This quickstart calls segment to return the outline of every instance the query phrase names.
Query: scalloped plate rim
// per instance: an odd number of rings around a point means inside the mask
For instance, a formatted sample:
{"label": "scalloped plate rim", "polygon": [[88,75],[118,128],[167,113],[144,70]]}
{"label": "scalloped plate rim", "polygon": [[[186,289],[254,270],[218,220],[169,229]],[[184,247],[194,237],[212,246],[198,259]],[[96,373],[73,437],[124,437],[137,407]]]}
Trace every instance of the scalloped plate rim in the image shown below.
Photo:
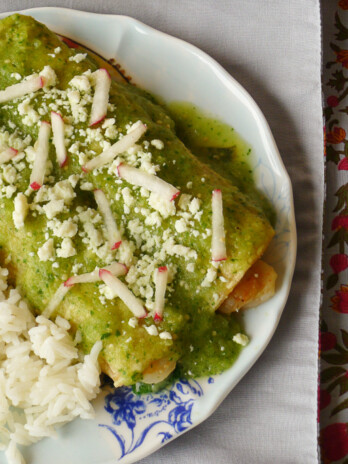
{"label": "scalloped plate rim", "polygon": [[[288,193],[287,197],[289,202],[290,242],[289,257],[290,263],[287,267],[287,275],[285,289],[271,330],[251,362],[248,363],[234,381],[226,385],[209,405],[201,416],[186,430],[174,436],[164,443],[156,444],[152,447],[148,447],[137,460],[147,456],[184,433],[201,423],[210,416],[259,358],[269,343],[277,327],[288,298],[295,266],[297,242],[295,218],[292,187],[289,175],[286,170],[268,123],[257,103],[238,81],[232,76],[215,60],[197,47],[183,40],[157,30],[130,16],[88,12],[79,10],[57,7],[38,7],[1,13],[0,18],[16,13],[22,13],[27,15],[39,12],[53,13],[58,11],[83,17],[95,16],[115,19],[129,24],[138,32],[138,28],[149,33],[158,35],[170,40],[185,48],[195,55],[214,71],[216,78],[221,80],[228,90],[235,90],[246,100],[246,104],[254,115],[258,125],[263,142],[276,161],[279,175],[285,183],[284,188]],[[111,459],[99,464],[111,464]],[[68,36],[78,41],[78,37]],[[130,460],[126,462],[136,462]]]}

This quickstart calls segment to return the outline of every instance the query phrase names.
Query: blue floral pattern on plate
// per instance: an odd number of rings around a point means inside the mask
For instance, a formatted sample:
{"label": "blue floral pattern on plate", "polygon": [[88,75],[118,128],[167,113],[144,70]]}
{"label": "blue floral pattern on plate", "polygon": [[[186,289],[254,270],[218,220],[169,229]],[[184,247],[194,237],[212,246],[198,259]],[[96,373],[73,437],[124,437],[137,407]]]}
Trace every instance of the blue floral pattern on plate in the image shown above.
{"label": "blue floral pattern on plate", "polygon": [[[195,380],[180,380],[159,393],[136,395],[130,387],[123,387],[113,390],[106,395],[104,408],[106,412],[110,414],[111,421],[107,424],[98,424],[102,428],[108,430],[117,441],[119,448],[119,460],[129,463],[135,460],[130,456],[142,447],[147,448],[147,445],[156,443],[160,445],[166,443],[196,424],[193,413],[199,406],[199,399],[206,394],[209,399],[209,390],[215,386],[218,376]],[[279,183],[273,170],[268,163],[258,160],[253,167],[256,183],[271,201],[277,212],[276,234],[272,242],[271,250],[266,253],[268,262],[278,268],[282,266],[291,253],[291,207],[288,199],[291,194],[288,184]]]}
{"label": "blue floral pattern on plate", "polygon": [[[174,436],[187,430],[192,424],[192,409],[196,398],[203,396],[203,388],[197,380],[180,380],[158,393],[137,395],[133,391],[131,387],[123,387],[115,389],[106,395],[104,408],[112,416],[112,425],[99,424],[99,426],[107,429],[115,438],[119,444],[120,452],[119,460],[132,453],[143,444],[145,440],[155,436],[163,443],[171,440]],[[214,381],[211,377],[208,382]]]}

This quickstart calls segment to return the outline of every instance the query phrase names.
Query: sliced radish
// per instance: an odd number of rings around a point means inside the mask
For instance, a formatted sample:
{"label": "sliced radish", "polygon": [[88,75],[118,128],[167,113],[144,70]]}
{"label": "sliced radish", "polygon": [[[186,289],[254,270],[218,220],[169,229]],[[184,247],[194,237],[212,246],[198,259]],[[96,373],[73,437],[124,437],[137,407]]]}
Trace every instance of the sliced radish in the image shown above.
{"label": "sliced radish", "polygon": [[3,164],[7,162],[17,155],[18,152],[19,151],[11,147],[10,147],[8,148],[7,148],[0,153],[0,164]]}
{"label": "sliced radish", "polygon": [[53,296],[51,300],[49,302],[42,314],[45,317],[49,318],[53,312],[58,306],[61,302],[66,294],[69,290],[69,287],[64,286],[64,284],[61,284],[58,288],[56,292]]}
{"label": "sliced radish", "polygon": [[36,74],[31,76],[26,80],[16,84],[10,86],[0,92],[0,103],[3,103],[36,91],[44,87],[44,78]]}
{"label": "sliced radish", "polygon": [[117,155],[126,151],[134,145],[141,137],[145,133],[147,126],[143,124],[138,124],[133,130],[102,153],[85,164],[82,168],[85,173],[111,162]]}
{"label": "sliced radish", "polygon": [[226,246],[225,239],[224,220],[223,211],[222,194],[221,190],[217,189],[212,192],[212,261],[222,261],[227,259]]}
{"label": "sliced radish", "polygon": [[111,82],[111,78],[109,73],[106,69],[102,68],[94,72],[95,80],[95,90],[92,105],[90,119],[90,126],[93,126],[99,123],[106,117],[107,111],[107,107],[109,99],[109,93]]}
{"label": "sliced radish", "polygon": [[106,228],[108,239],[109,244],[111,249],[114,250],[120,247],[122,241],[121,234],[117,226],[115,219],[113,215],[108,201],[103,191],[97,188],[94,192],[95,199],[99,209],[103,217]]}
{"label": "sliced radish", "polygon": [[46,167],[46,162],[48,157],[49,147],[49,141],[51,129],[50,123],[46,121],[41,121],[38,137],[37,146],[33,167],[30,178],[30,187],[34,190],[40,189],[43,184],[45,175]]}
{"label": "sliced radish", "polygon": [[137,168],[132,167],[122,163],[117,167],[118,174],[121,178],[133,185],[146,188],[148,190],[157,194],[161,197],[169,201],[173,201],[181,192],[176,188],[170,184],[156,176],[148,173]]}
{"label": "sliced radish", "polygon": [[[92,272],[73,276],[68,279],[64,282],[64,286],[71,287],[76,284],[83,283],[91,283],[100,281],[99,273],[99,269],[97,269]],[[111,272],[114,276],[118,276],[125,275],[128,271],[128,267],[121,263],[115,262],[110,265],[104,268]]]}
{"label": "sliced radish", "polygon": [[111,272],[105,269],[102,269],[99,271],[99,275],[106,285],[111,288],[130,310],[136,317],[141,318],[146,317],[147,313],[143,304],[139,299],[135,297],[133,293],[129,290],[127,286],[123,283],[116,277],[111,274]]}
{"label": "sliced radish", "polygon": [[51,111],[51,120],[53,136],[53,142],[55,146],[58,164],[62,167],[67,163],[67,153],[65,145],[64,130],[64,122],[62,116],[58,113]]}
{"label": "sliced radish", "polygon": [[155,282],[156,288],[155,292],[154,319],[156,321],[161,321],[163,318],[163,314],[165,298],[165,294],[167,285],[168,275],[168,270],[166,266],[162,266],[157,269],[155,276]]}

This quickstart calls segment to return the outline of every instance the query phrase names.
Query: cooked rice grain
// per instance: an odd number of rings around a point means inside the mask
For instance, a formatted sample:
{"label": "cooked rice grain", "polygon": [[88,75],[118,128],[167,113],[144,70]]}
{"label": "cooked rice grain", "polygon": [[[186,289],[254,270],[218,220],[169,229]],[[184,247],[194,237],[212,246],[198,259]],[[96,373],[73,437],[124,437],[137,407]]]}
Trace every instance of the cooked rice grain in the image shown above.
{"label": "cooked rice grain", "polygon": [[94,345],[89,355],[85,356],[83,362],[79,362],[79,353],[68,332],[70,325],[68,321],[58,316],[55,323],[42,316],[35,318],[17,290],[7,288],[8,269],[0,268],[0,449],[4,451],[9,464],[25,464],[24,458],[16,445],[28,446],[44,437],[56,436],[55,428],[64,424],[78,417],[89,419],[94,417],[94,411],[90,401],[95,398],[100,389],[100,370],[98,362],[98,356],[102,346],[101,340]]}

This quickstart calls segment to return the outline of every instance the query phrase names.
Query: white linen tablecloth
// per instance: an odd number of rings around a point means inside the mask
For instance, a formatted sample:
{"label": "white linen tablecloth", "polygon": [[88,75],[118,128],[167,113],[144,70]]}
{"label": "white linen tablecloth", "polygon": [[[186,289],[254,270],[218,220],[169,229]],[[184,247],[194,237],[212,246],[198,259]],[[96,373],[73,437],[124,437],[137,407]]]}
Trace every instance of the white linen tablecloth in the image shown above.
{"label": "white linen tablecloth", "polygon": [[134,17],[155,28],[190,42],[207,52],[228,70],[250,93],[262,109],[270,125],[286,166],[293,182],[299,244],[297,265],[290,297],[276,334],[262,357],[211,417],[205,422],[142,461],[143,464],[173,463],[304,464],[317,463],[317,424],[318,328],[320,297],[321,238],[324,183],[321,93],[321,37],[319,0],[126,0],[42,0],[0,0],[0,12],[40,6],[59,6],[103,13],[123,14]]}

